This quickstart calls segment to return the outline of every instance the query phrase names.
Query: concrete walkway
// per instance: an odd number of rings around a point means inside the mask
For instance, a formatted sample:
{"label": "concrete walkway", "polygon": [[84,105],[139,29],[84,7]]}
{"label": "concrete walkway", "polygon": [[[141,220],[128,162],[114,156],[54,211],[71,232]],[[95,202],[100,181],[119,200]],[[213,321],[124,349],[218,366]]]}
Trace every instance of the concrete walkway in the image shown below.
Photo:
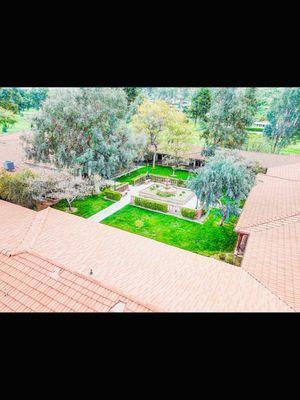
{"label": "concrete walkway", "polygon": [[131,196],[134,195],[138,195],[139,191],[144,189],[151,185],[153,183],[146,183],[148,184],[143,184],[136,187],[130,186],[129,185],[129,190],[127,194],[124,196],[118,201],[108,207],[88,218],[88,219],[93,221],[95,222],[99,222],[103,220],[109,216],[113,214],[125,206],[129,204],[130,204]]}

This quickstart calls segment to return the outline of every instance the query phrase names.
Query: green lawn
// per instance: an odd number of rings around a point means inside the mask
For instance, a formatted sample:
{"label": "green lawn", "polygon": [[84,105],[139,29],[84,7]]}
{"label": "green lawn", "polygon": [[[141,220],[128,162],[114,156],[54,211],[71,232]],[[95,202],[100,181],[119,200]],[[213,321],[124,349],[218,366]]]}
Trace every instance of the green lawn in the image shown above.
{"label": "green lawn", "polygon": [[22,117],[21,115],[17,115],[17,122],[7,130],[7,133],[12,133],[24,131],[27,131],[31,129],[31,121],[34,116],[37,112],[37,110],[33,109],[32,109],[24,111]]}
{"label": "green lawn", "polygon": [[[244,147],[245,150],[254,151],[267,152],[271,152],[271,147],[269,143],[263,135],[262,133],[257,133],[253,132],[249,134],[249,138],[248,143]],[[280,151],[280,154],[300,154],[300,141],[298,142],[290,145]]]}
{"label": "green lawn", "polygon": [[130,173],[122,175],[122,176],[116,179],[119,182],[129,182],[140,175],[147,173],[147,169],[150,173],[157,175],[169,177],[174,177],[179,179],[186,180],[190,175],[189,171],[181,170],[179,169],[175,171],[175,175],[173,176],[173,171],[171,167],[157,165],[154,170],[150,165],[149,167],[145,166],[141,167],[138,169]]}
{"label": "green lawn", "polygon": [[203,224],[187,221],[173,216],[157,213],[152,211],[139,208],[131,205],[127,205],[119,211],[102,221],[102,223],[112,226],[137,234],[193,252],[207,256],[215,255],[224,252],[233,252],[237,238],[237,234],[233,231],[235,218],[222,226],[218,226],[219,217],[214,209],[211,213],[208,218]]}
{"label": "green lawn", "polygon": [[[100,193],[99,195],[89,196],[84,199],[80,199],[76,200],[72,203],[72,207],[78,209],[71,214],[87,218],[91,216],[113,204],[113,202],[104,198],[104,194]],[[63,211],[68,211],[68,206],[66,200],[61,200],[56,204],[51,207]]]}

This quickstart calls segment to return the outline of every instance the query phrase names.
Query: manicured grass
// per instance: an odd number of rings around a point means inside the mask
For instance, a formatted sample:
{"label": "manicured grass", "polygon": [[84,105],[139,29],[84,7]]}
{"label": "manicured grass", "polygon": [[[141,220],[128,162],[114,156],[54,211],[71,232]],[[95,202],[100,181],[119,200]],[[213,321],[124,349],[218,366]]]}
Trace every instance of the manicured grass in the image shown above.
{"label": "manicured grass", "polygon": [[215,255],[222,252],[233,252],[237,238],[237,234],[233,231],[235,218],[221,226],[217,226],[220,219],[215,210],[212,210],[208,218],[203,224],[187,221],[173,216],[162,214],[148,210],[142,209],[131,205],[127,205],[119,211],[102,221],[102,223],[112,226],[137,234],[187,250],[200,254],[208,256]]}
{"label": "manicured grass", "polygon": [[[75,215],[80,216],[85,218],[89,218],[91,216],[113,204],[113,202],[104,198],[104,194],[100,193],[99,195],[89,196],[84,199],[80,199],[76,200],[72,203],[72,207],[78,209],[72,214]],[[63,211],[68,211],[68,206],[66,200],[62,200],[53,206],[53,208]]]}
{"label": "manicured grass", "polygon": [[119,182],[129,182],[133,179],[143,174],[147,173],[147,171],[152,174],[169,177],[172,177],[184,180],[189,179],[187,178],[191,175],[188,171],[182,170],[179,169],[175,171],[175,175],[173,175],[173,169],[170,167],[157,165],[154,170],[150,165],[149,167],[145,166],[142,167],[128,174],[123,175],[115,180]]}
{"label": "manicured grass", "polygon": [[31,122],[32,118],[36,115],[37,111],[38,110],[32,109],[24,111],[23,115],[17,115],[17,122],[7,130],[7,133],[14,133],[24,131],[29,131],[31,128]]}

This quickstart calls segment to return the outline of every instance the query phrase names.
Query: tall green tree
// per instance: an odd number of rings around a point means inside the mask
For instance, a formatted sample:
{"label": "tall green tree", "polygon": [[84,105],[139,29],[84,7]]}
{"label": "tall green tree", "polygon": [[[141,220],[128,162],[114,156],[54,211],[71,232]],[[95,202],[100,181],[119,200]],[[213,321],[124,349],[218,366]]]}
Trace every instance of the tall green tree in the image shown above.
{"label": "tall green tree", "polygon": [[248,87],[250,88],[245,88],[245,92],[242,100],[244,101],[246,109],[249,111],[250,117],[250,118],[254,119],[256,114],[257,114],[258,109],[258,105],[257,92],[255,87]]}
{"label": "tall green tree", "polygon": [[249,102],[249,94],[244,89],[230,88],[219,88],[214,90],[212,97],[212,103],[206,128],[203,135],[207,145],[216,145],[231,148],[239,147],[246,142],[248,133],[244,130],[253,123],[253,106],[252,102]]}
{"label": "tall green tree", "polygon": [[199,169],[197,175],[188,182],[188,186],[194,191],[201,206],[207,210],[214,208],[218,208],[222,215],[220,226],[232,215],[237,215],[241,201],[247,198],[248,193],[253,185],[255,176],[252,170],[241,160],[234,154],[230,154],[218,151],[215,156],[209,159],[205,166]]}
{"label": "tall green tree", "polygon": [[146,99],[138,108],[136,113],[133,117],[131,123],[133,130],[137,136],[143,135],[146,139],[146,149],[153,154],[153,168],[155,168],[158,148],[163,142],[163,135],[166,130],[167,125],[172,115],[173,111],[171,106],[166,102],[162,100],[151,101]]}
{"label": "tall green tree", "polygon": [[105,178],[111,178],[116,171],[128,166],[135,156],[136,151],[133,139],[125,120],[127,111],[127,100],[123,89],[99,88],[71,88],[69,89],[59,89],[52,93],[44,102],[41,110],[33,120],[33,136],[23,136],[26,153],[29,159],[33,159],[37,161],[54,163],[58,167],[64,167],[79,170],[83,174],[93,175],[98,174]]}
{"label": "tall green tree", "polygon": [[281,149],[300,138],[300,88],[286,88],[279,99],[275,99],[271,105],[271,108],[267,116],[269,124],[264,128],[264,135],[270,143],[273,153]]}
{"label": "tall green tree", "polygon": [[124,87],[124,90],[126,94],[128,102],[129,105],[134,102],[137,97],[141,92],[141,89],[138,87]]}
{"label": "tall green tree", "polygon": [[196,92],[192,98],[191,104],[189,108],[187,108],[187,112],[190,117],[197,123],[198,120],[207,121],[207,113],[209,112],[211,105],[211,90],[207,88],[201,88]]}
{"label": "tall green tree", "polygon": [[17,120],[17,116],[18,108],[16,104],[12,101],[11,96],[7,96],[7,91],[6,93],[5,88],[0,88],[0,127],[3,132],[7,131],[8,127],[13,125]]}
{"label": "tall green tree", "polygon": [[29,107],[31,108],[35,108],[37,110],[41,108],[42,103],[46,100],[48,93],[48,88],[33,88],[29,90],[27,94],[28,98]]}

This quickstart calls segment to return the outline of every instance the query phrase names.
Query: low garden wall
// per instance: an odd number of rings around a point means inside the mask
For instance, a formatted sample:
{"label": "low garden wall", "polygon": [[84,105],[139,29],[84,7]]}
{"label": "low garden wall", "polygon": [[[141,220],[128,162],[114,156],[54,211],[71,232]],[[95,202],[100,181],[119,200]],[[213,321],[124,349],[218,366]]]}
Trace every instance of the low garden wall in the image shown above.
{"label": "low garden wall", "polygon": [[172,185],[174,185],[180,187],[186,187],[186,181],[181,179],[169,177],[165,177],[157,175],[152,174],[146,175],[148,174],[143,174],[132,180],[132,184],[134,185],[138,185],[144,183],[148,177],[151,181],[161,183],[165,183],[166,181],[170,181]]}

